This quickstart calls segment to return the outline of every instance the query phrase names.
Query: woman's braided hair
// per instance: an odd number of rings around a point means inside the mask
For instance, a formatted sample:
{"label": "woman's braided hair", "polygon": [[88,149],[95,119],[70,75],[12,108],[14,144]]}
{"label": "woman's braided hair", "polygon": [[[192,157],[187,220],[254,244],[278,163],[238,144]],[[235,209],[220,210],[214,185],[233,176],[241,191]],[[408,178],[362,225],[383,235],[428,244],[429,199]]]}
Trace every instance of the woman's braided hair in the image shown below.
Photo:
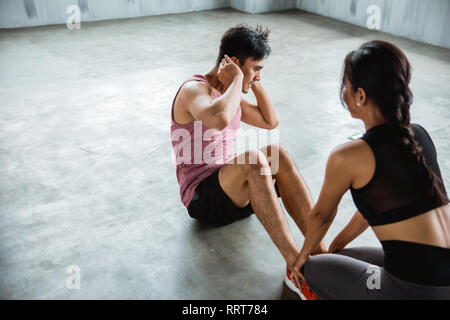
{"label": "woman's braided hair", "polygon": [[345,79],[348,79],[354,91],[361,87],[365,92],[367,97],[373,100],[388,123],[399,125],[400,133],[397,138],[399,148],[414,160],[413,162],[423,175],[424,188],[427,195],[438,198],[441,202],[448,203],[447,199],[443,192],[443,184],[440,178],[428,167],[421,149],[413,135],[413,131],[410,125],[410,107],[413,101],[413,94],[409,87],[411,77],[410,64],[403,52],[396,46],[386,41],[374,40],[363,44],[355,51],[351,51],[345,58],[342,76],[341,93],[343,88]]}

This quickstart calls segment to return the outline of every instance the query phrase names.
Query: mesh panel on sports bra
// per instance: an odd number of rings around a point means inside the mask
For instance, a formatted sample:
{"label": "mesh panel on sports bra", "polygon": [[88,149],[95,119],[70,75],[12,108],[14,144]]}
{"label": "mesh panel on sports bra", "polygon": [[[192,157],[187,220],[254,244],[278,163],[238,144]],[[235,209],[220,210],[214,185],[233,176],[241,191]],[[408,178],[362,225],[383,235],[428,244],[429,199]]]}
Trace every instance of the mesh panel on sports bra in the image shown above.
{"label": "mesh panel on sports bra", "polygon": [[[353,199],[358,209],[372,226],[385,224],[400,221],[415,216],[446,204],[448,201],[444,203],[434,196],[430,196],[426,190],[426,174],[417,162],[408,154],[403,151],[397,137],[401,135],[399,126],[392,124],[382,124],[369,129],[362,138],[371,148],[375,156],[376,166],[374,175],[367,185],[359,189],[351,189]],[[436,152],[433,142],[424,128],[416,124],[412,124],[415,139],[423,149],[423,153],[427,164],[442,181],[441,174],[438,164]],[[443,191],[446,196],[445,187]]]}

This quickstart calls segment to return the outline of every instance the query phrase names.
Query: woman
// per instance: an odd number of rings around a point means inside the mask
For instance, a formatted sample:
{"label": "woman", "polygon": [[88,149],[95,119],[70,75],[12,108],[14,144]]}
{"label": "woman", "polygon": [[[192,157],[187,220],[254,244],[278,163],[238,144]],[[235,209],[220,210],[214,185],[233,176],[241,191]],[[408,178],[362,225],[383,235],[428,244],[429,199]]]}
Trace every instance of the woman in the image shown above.
{"label": "woman", "polygon": [[[410,64],[401,50],[392,44],[384,41],[370,41],[346,56],[343,68],[341,102],[346,105],[353,118],[361,119],[365,123],[366,132],[362,138],[339,146],[330,155],[320,196],[312,212],[303,247],[295,263],[288,267],[290,278],[298,288],[306,284],[321,299],[450,299],[450,205],[442,180],[433,143],[425,129],[419,125],[411,124],[409,111],[413,96],[409,87],[410,77]],[[311,256],[311,252],[324,237],[336,214],[341,197],[349,188],[358,211],[347,225],[330,245],[329,253]],[[383,248],[361,248],[341,249],[365,230],[370,225]]]}

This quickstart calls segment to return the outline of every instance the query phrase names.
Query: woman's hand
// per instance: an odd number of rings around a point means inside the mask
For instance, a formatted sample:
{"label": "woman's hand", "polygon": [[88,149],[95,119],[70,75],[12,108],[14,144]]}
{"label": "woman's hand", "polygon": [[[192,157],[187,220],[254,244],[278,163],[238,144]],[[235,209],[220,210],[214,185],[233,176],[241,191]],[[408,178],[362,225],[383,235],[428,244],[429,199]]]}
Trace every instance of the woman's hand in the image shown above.
{"label": "woman's hand", "polygon": [[362,215],[359,211],[356,211],[352,218],[342,231],[337,235],[329,247],[329,253],[333,253],[340,250],[345,248],[347,244],[352,241],[369,227],[369,225],[367,221]]}
{"label": "woman's hand", "polygon": [[332,242],[329,247],[329,253],[334,253],[340,250],[344,249],[347,244],[338,234]]}
{"label": "woman's hand", "polygon": [[305,283],[305,279],[303,275],[300,270],[306,262],[308,258],[308,257],[305,258],[302,253],[300,253],[292,266],[289,267],[291,273],[290,280],[293,280],[295,286],[301,290],[303,290],[303,283]]}

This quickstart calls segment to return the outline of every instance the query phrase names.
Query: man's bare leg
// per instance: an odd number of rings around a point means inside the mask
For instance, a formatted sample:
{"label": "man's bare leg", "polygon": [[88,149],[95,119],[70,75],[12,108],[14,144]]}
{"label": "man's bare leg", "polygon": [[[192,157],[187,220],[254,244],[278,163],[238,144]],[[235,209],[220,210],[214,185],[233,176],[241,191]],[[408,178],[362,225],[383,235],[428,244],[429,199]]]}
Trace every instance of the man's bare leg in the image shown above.
{"label": "man's bare leg", "polygon": [[[310,213],[313,207],[313,200],[305,183],[294,162],[283,148],[277,145],[271,145],[260,149],[267,157],[271,165],[271,168],[277,170],[274,174],[284,206],[303,234],[306,235],[308,221]],[[314,254],[323,253],[328,251],[325,242],[322,240],[317,248],[311,253]],[[278,159],[278,166],[271,162],[277,159],[272,159],[272,155]]]}
{"label": "man's bare leg", "polygon": [[[275,191],[269,165],[265,154],[258,150],[251,150],[237,157],[233,163],[229,163],[222,167],[219,172],[219,182],[223,190],[238,207],[244,207],[251,201],[254,210],[256,215],[261,222],[288,265],[292,265],[298,255],[299,251],[292,237],[284,214],[282,208]],[[260,170],[265,170],[270,174],[266,175],[262,175]],[[253,163],[249,160],[255,160]]]}

